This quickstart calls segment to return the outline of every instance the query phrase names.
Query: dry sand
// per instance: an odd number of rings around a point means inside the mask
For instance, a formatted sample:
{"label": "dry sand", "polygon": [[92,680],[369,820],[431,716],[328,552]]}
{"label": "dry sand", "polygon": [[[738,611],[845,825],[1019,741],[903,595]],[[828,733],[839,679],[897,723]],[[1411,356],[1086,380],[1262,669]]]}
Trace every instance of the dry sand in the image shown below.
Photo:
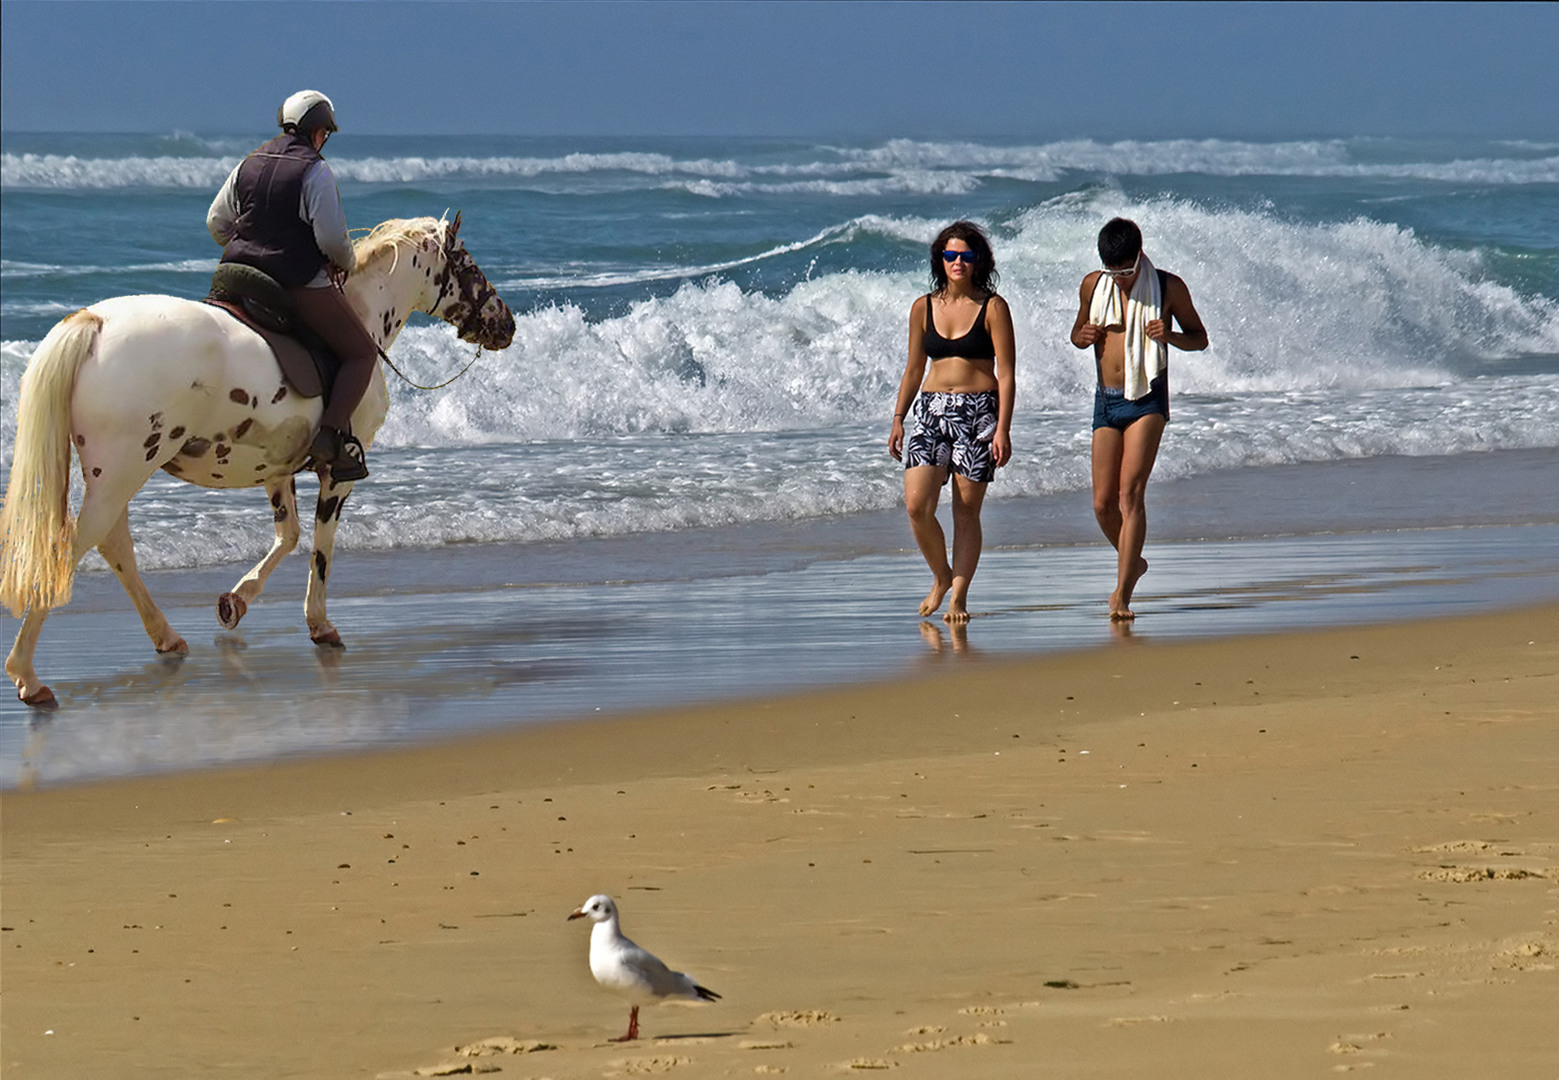
{"label": "dry sand", "polygon": [[[1162,645],[1125,640],[1108,649],[1031,660],[959,662],[918,680],[618,719],[357,757],[5,794],[3,798],[2,1066],[6,1078],[359,1077],[431,1075],[435,1065],[513,1077],[832,1075],[886,1069],[901,1077],[1313,1077],[1354,1070],[1381,1077],[1559,1077],[1559,607],[1414,624]],[[628,1010],[590,980],[585,927],[564,919],[588,894],[616,895],[628,934],[725,996],[718,1005],[647,1009],[639,1043],[617,1044]]]}

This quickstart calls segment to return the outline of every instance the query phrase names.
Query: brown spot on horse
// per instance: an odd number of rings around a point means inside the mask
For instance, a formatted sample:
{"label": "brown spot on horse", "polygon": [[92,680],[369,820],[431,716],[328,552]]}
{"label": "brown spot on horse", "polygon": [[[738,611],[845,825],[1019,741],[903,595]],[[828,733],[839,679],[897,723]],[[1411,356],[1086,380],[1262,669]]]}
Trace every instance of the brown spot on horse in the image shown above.
{"label": "brown spot on horse", "polygon": [[245,405],[250,403],[250,395],[244,390],[240,388],[235,388],[229,392],[229,398],[234,402],[241,405]]}
{"label": "brown spot on horse", "polygon": [[288,389],[286,385],[280,385],[271,400],[272,405],[279,402],[288,395]]}
{"label": "brown spot on horse", "polygon": [[186,441],[180,451],[180,455],[195,458],[203,457],[212,448],[209,440],[198,437],[193,437]]}
{"label": "brown spot on horse", "polygon": [[234,441],[241,441],[243,436],[250,428],[253,424],[253,418],[246,418],[235,427],[232,434]]}
{"label": "brown spot on horse", "polygon": [[182,438],[185,433],[185,428],[182,426],[177,426],[170,431],[170,438],[175,439]]}

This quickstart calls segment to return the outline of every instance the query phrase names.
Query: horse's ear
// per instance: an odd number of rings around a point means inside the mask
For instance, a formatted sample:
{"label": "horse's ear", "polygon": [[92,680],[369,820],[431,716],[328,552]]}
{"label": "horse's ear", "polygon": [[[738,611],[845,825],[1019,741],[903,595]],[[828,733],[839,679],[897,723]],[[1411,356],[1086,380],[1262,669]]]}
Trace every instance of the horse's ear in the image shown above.
{"label": "horse's ear", "polygon": [[454,219],[447,231],[446,236],[446,244],[453,245],[459,229],[461,225],[461,212],[457,211]]}

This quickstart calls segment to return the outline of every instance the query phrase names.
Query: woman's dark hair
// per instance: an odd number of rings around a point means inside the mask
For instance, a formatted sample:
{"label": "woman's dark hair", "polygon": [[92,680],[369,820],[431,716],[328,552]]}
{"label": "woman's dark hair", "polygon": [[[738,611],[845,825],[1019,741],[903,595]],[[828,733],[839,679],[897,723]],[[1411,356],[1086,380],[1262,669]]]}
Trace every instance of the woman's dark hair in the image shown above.
{"label": "woman's dark hair", "polygon": [[947,289],[948,279],[942,253],[951,240],[962,240],[977,256],[972,275],[972,284],[977,289],[993,295],[996,291],[999,279],[991,246],[985,232],[973,222],[961,219],[944,228],[932,243],[930,248],[931,268],[931,293],[938,296]]}

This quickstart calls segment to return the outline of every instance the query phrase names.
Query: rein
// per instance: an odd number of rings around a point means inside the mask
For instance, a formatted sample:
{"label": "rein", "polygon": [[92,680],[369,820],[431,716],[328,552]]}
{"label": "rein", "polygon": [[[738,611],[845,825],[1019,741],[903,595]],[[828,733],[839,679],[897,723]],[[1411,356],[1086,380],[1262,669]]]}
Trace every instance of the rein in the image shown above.
{"label": "rein", "polygon": [[447,380],[436,384],[428,385],[421,384],[411,379],[397,367],[381,346],[375,346],[379,356],[404,382],[417,389],[427,391],[436,390],[449,385],[464,375],[476,362],[480,357],[483,351],[482,347],[478,346],[476,354],[461,370]]}

